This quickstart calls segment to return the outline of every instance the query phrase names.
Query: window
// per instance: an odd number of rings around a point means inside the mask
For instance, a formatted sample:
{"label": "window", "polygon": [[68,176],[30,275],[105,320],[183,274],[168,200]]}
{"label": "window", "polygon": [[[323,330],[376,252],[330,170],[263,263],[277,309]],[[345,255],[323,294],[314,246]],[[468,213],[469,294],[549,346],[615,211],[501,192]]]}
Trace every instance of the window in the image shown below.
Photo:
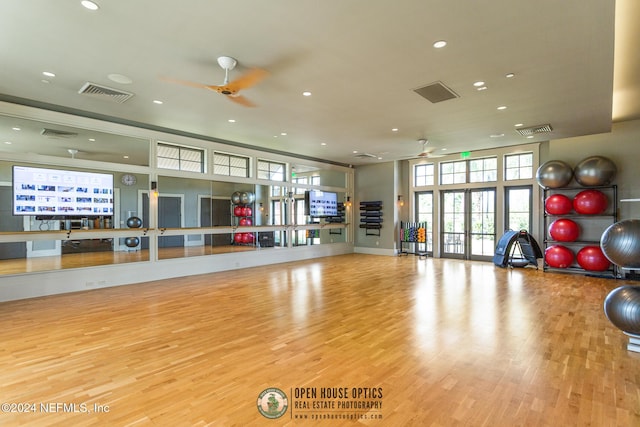
{"label": "window", "polygon": [[[294,178],[292,178],[292,183],[295,184],[301,184],[320,185],[320,176],[318,175],[315,175],[311,176],[298,176]],[[296,194],[303,194],[305,193],[305,189],[303,188],[296,188],[295,193]]]}
{"label": "window", "polygon": [[526,186],[522,187],[508,187],[505,189],[506,195],[505,201],[506,213],[506,229],[515,230],[524,230],[531,231],[532,215],[532,195],[533,191],[531,186]]}
{"label": "window", "polygon": [[469,182],[475,183],[482,182],[492,182],[497,181],[497,157],[490,157],[492,158],[474,159],[469,161]]}
{"label": "window", "polygon": [[505,155],[505,180],[531,179],[533,176],[533,153],[523,153],[521,154]]}
{"label": "window", "polygon": [[214,174],[221,175],[239,177],[249,177],[249,158],[245,157],[216,152],[214,154]]}
{"label": "window", "polygon": [[262,160],[258,160],[258,174],[257,179],[265,179],[275,181],[285,181],[285,175],[286,165],[283,163],[279,163],[270,161]]}
{"label": "window", "polygon": [[443,184],[458,184],[466,182],[466,161],[457,161],[453,162],[446,162],[440,163],[440,182]]}
{"label": "window", "polygon": [[414,186],[425,186],[434,185],[434,164],[420,164],[414,166]]}
{"label": "window", "polygon": [[204,150],[163,143],[158,143],[157,150],[157,164],[158,168],[185,171],[204,173]]}

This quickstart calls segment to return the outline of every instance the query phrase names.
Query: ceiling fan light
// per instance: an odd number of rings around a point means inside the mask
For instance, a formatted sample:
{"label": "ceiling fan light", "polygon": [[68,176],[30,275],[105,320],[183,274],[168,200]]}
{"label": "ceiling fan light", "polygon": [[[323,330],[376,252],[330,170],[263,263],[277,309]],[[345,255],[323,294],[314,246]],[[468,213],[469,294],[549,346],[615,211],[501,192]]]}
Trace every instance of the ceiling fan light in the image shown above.
{"label": "ceiling fan light", "polygon": [[226,70],[230,70],[234,69],[237,64],[237,60],[233,58],[228,56],[221,56],[217,58],[217,61],[221,68],[225,69]]}
{"label": "ceiling fan light", "polygon": [[90,10],[94,11],[99,9],[99,5],[96,3],[92,1],[88,0],[82,0],[81,3],[82,6]]}

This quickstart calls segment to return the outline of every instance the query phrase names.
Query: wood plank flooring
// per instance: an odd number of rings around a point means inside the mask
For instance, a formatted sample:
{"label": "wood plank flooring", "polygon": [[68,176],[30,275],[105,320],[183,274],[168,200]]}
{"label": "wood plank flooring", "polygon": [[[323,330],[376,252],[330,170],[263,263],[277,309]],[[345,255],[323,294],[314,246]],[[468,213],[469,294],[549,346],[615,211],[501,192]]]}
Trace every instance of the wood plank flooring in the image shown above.
{"label": "wood plank flooring", "polygon": [[[0,413],[0,425],[53,426],[297,426],[301,425],[438,426],[640,426],[640,354],[626,351],[626,337],[608,322],[601,308],[608,291],[628,282],[524,269],[500,269],[488,263],[356,254],[139,284],[0,304],[0,398],[5,405]],[[288,411],[278,419],[267,419],[257,409],[258,394],[274,386],[288,395]],[[348,399],[321,399],[324,388],[347,388]],[[313,404],[362,407],[313,410]]]}

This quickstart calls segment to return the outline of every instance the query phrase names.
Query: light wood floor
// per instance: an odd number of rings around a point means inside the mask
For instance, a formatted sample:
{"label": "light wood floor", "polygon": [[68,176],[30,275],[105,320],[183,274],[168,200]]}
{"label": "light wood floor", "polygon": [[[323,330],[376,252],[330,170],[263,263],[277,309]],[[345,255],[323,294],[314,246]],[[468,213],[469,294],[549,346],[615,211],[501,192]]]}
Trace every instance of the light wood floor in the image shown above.
{"label": "light wood floor", "polygon": [[[3,403],[37,403],[36,413],[0,413],[0,425],[55,426],[199,426],[203,425],[238,426],[361,425],[386,426],[640,426],[640,354],[626,351],[626,337],[608,322],[601,308],[607,292],[627,282],[523,269],[501,269],[486,263],[355,254],[69,294],[0,304],[0,395]],[[381,389],[381,399],[349,399],[354,402],[377,401],[382,408],[312,411],[293,406],[319,401],[322,388]],[[273,386],[287,393],[289,408],[283,417],[271,421],[257,411],[258,394]],[[360,420],[310,420],[314,413],[337,417],[358,415]],[[39,403],[59,403],[59,413],[43,413]],[[92,413],[64,413],[64,404],[73,404]],[[300,398],[301,388],[318,393],[315,399]]]}

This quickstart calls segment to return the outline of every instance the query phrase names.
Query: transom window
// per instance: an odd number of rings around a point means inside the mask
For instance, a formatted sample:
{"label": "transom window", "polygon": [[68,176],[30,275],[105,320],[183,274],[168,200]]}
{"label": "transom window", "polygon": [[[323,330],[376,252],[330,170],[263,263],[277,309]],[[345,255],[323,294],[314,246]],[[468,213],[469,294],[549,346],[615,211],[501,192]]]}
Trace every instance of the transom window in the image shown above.
{"label": "transom window", "polygon": [[434,185],[434,169],[435,169],[433,164],[420,164],[414,166],[414,186],[427,186]]}
{"label": "transom window", "polygon": [[216,152],[214,154],[214,174],[221,175],[239,177],[249,177],[249,158],[240,156]]}
{"label": "transom window", "polygon": [[524,153],[520,154],[505,155],[505,180],[531,179],[533,176],[533,153]]}
{"label": "transom window", "polygon": [[493,182],[497,181],[497,157],[491,157],[489,158],[477,159],[469,160],[469,182],[473,183],[486,182]]}
{"label": "transom window", "polygon": [[204,164],[204,150],[165,143],[158,143],[157,148],[157,164],[158,168],[185,171],[202,173],[205,171]]}
{"label": "transom window", "polygon": [[462,161],[444,162],[440,163],[440,180],[441,184],[457,184],[466,183],[467,161]]}
{"label": "transom window", "polygon": [[275,181],[285,181],[285,175],[286,165],[282,163],[264,160],[258,160],[257,167],[258,179],[265,179]]}

